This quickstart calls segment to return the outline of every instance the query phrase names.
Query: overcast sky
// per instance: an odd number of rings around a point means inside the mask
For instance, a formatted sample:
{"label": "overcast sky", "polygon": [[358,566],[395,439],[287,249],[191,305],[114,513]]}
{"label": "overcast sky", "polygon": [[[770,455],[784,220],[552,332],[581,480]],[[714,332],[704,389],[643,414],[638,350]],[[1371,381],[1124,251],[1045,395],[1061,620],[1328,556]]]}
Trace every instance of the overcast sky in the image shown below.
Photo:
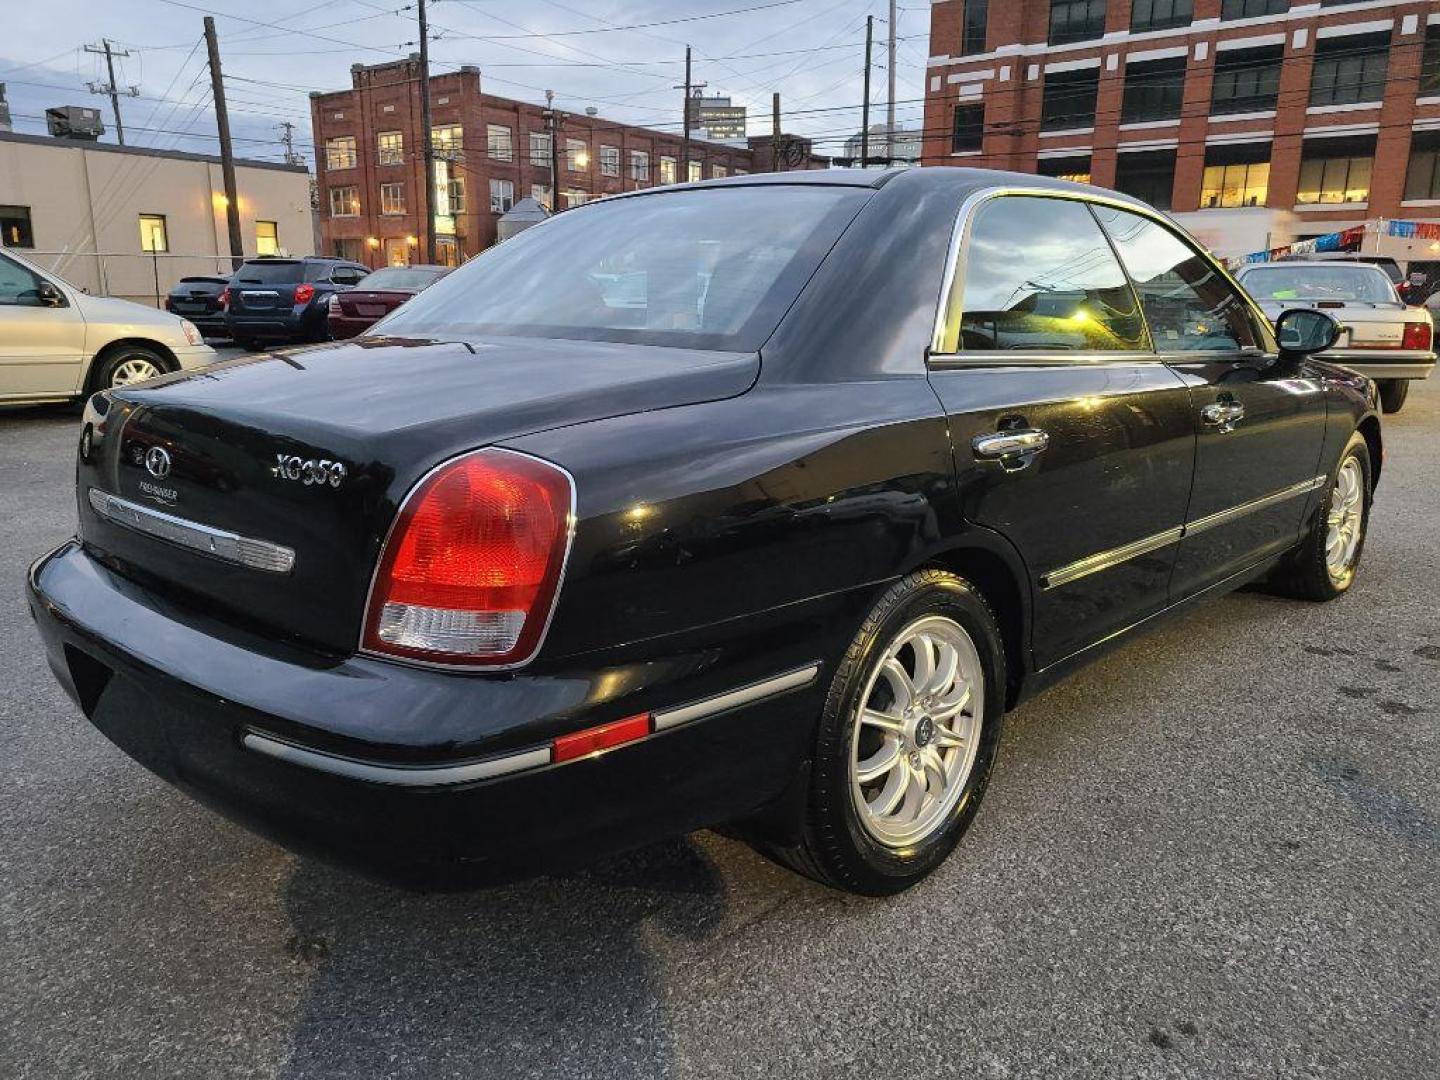
{"label": "overcast sky", "polygon": [[[819,152],[842,154],[842,139],[859,130],[865,15],[876,15],[875,67],[872,73],[872,123],[884,121],[886,0],[434,0],[429,0],[434,71],[478,64],[486,92],[538,102],[552,88],[561,107],[575,112],[594,105],[604,117],[679,131],[684,45],[694,47],[694,79],[748,107],[750,135],[770,131],[770,93],[781,92],[785,130],[814,136]],[[313,163],[307,92],[348,88],[351,63],[380,63],[416,49],[414,0],[1,0],[0,82],[6,82],[16,131],[44,134],[44,108],[63,104],[101,106],[109,142],[114,139],[109,100],[86,91],[87,82],[105,79],[104,58],[81,50],[105,37],[131,53],[118,62],[117,83],[138,86],[140,96],[121,100],[128,144],[215,152],[214,122],[203,40],[202,15],[216,14],[237,156],[280,160],[279,123],[294,122],[296,149]],[[897,124],[919,128],[929,14],[927,0],[902,0],[898,16]]]}

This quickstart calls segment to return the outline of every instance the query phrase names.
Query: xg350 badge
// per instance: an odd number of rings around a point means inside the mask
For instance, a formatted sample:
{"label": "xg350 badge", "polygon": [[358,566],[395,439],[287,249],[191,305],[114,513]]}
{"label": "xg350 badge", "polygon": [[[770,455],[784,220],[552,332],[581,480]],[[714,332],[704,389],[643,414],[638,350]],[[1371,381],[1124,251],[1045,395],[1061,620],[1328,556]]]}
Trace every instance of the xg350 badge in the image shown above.
{"label": "xg350 badge", "polygon": [[305,459],[298,456],[276,453],[276,462],[272,469],[272,475],[281,479],[300,482],[305,486],[329,484],[332,488],[339,488],[345,480],[347,473],[346,467],[341,463],[323,459]]}

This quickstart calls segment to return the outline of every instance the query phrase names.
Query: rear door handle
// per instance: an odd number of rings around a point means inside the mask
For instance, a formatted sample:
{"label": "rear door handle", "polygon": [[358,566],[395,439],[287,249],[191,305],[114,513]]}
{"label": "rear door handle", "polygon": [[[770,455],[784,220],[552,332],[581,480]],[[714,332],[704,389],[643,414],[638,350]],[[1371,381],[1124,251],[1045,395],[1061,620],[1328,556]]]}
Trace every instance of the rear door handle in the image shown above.
{"label": "rear door handle", "polygon": [[1245,409],[1242,403],[1231,401],[1218,401],[1205,406],[1201,410],[1202,421],[1207,425],[1218,427],[1223,433],[1232,430],[1237,422],[1245,416]]}
{"label": "rear door handle", "polygon": [[1013,429],[977,436],[972,442],[972,448],[977,457],[999,460],[1000,464],[1010,472],[1027,467],[1037,455],[1045,450],[1049,443],[1049,433],[1039,429]]}

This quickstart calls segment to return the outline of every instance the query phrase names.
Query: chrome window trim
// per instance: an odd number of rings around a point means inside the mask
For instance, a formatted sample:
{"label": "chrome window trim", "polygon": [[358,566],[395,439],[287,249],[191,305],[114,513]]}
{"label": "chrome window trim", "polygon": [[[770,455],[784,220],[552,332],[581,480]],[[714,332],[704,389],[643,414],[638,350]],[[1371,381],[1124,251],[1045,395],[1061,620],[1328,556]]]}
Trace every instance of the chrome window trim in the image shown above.
{"label": "chrome window trim", "polygon": [[797,689],[812,683],[819,673],[820,663],[814,662],[803,667],[711,697],[686,705],[651,713],[655,732],[671,729],[716,714]]}
{"label": "chrome window trim", "polygon": [[1180,541],[1184,538],[1233,521],[1248,514],[1319,489],[1329,481],[1327,476],[1319,475],[1246,502],[1130,543],[1090,555],[1050,571],[1040,577],[1040,588],[1047,591],[1113,567]]}
{"label": "chrome window trim", "polygon": [[[967,251],[974,219],[981,206],[994,199],[1020,196],[1059,199],[1109,207],[1130,212],[1150,220],[1171,232],[1190,247],[1236,291],[1246,303],[1256,330],[1270,327],[1268,318],[1230,272],[1181,225],[1147,205],[1097,191],[1011,184],[989,186],[972,191],[962,202],[952,227],[936,309],[928,360],[943,360],[941,367],[965,367],[968,357],[986,355],[945,349],[945,328],[957,279],[963,288],[962,261]],[[1129,272],[1102,223],[1096,222],[1129,281]],[[1140,358],[1157,358],[1152,334],[1152,350],[1139,350],[1125,354]],[[1235,350],[1212,350],[1193,353],[1200,356]],[[1071,363],[1082,358],[1075,355]],[[982,362],[993,367],[993,361]]]}
{"label": "chrome window trim", "polygon": [[173,544],[184,549],[225,562],[271,573],[288,574],[294,569],[296,554],[293,549],[273,542],[251,538],[152,509],[95,488],[89,488],[88,503],[102,519],[120,526]]}

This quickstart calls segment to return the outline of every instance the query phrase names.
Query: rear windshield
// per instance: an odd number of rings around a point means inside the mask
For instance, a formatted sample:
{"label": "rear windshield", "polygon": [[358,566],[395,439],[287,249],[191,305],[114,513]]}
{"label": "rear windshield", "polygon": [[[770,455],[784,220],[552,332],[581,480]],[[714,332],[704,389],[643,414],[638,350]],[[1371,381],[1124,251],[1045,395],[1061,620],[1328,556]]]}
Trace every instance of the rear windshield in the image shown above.
{"label": "rear windshield", "polygon": [[199,284],[201,283],[223,285],[228,283],[228,278],[220,277],[198,276],[189,276],[179,279],[179,284]]}
{"label": "rear windshield", "polygon": [[302,281],[304,265],[301,261],[266,261],[244,263],[236,276],[239,283],[252,284],[290,284]]}
{"label": "rear windshield", "polygon": [[420,337],[492,334],[616,341],[707,349],[753,351],[766,339],[870,192],[865,189],[797,185],[765,188],[739,187],[681,191],[604,201],[563,213],[485,252],[416,297],[375,328],[378,333]]}
{"label": "rear windshield", "polygon": [[1243,274],[1242,283],[1252,296],[1261,301],[1294,299],[1317,300],[1327,299],[1379,303],[1396,303],[1397,299],[1389,281],[1382,270],[1368,266],[1342,266],[1319,264],[1296,264],[1254,268]]}
{"label": "rear windshield", "polygon": [[357,285],[358,289],[382,290],[387,289],[416,290],[423,289],[445,274],[445,269],[409,267],[386,267],[378,270],[362,278]]}

